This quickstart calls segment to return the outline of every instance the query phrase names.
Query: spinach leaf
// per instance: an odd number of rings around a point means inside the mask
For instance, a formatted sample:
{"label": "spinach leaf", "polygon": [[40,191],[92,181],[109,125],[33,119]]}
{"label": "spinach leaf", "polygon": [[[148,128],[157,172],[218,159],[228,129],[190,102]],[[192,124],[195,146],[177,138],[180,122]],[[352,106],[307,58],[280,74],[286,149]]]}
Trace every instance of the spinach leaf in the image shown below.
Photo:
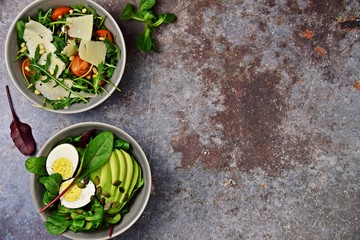
{"label": "spinach leaf", "polygon": [[155,0],[140,0],[139,6],[141,11],[145,11],[151,9],[155,4]]}
{"label": "spinach leaf", "polygon": [[47,175],[48,175],[46,168],[46,157],[29,157],[25,162],[25,168],[30,172],[40,176]]}
{"label": "spinach leaf", "polygon": [[114,224],[120,221],[121,219],[121,215],[122,214],[118,213],[113,216],[106,216],[105,220],[107,220],[105,221],[111,224]]}
{"label": "spinach leaf", "polygon": [[116,138],[114,142],[114,148],[116,148],[120,150],[121,149],[127,151],[130,149],[130,143],[122,139]]}
{"label": "spinach leaf", "polygon": [[85,217],[86,222],[87,221],[90,221],[93,225],[94,228],[98,228],[102,223],[104,219],[105,213],[104,208],[96,198],[95,199],[92,205],[91,209],[92,215]]}
{"label": "spinach leaf", "polygon": [[122,12],[121,17],[124,20],[134,20],[141,21],[145,23],[145,31],[139,36],[137,40],[136,45],[139,50],[147,52],[152,50],[157,52],[157,48],[154,44],[152,38],[151,33],[154,32],[157,27],[164,23],[173,23],[176,19],[176,15],[169,13],[164,13],[157,15],[151,10],[154,6],[156,1],[154,0],[140,0],[139,6],[139,10],[136,10],[131,4],[127,4]]}
{"label": "spinach leaf", "polygon": [[121,18],[125,20],[129,20],[134,18],[132,17],[136,14],[134,14],[134,9],[133,7],[130,3],[126,5],[121,15]]}
{"label": "spinach leaf", "polygon": [[45,223],[45,227],[48,232],[52,234],[57,235],[61,234],[66,231],[66,230],[72,223],[72,221],[71,220],[66,218],[66,215],[57,211],[54,211],[47,219]]}
{"label": "spinach leaf", "polygon": [[157,51],[156,50],[156,48],[154,46],[153,40],[152,40],[150,28],[146,27],[145,31],[141,34],[137,40],[136,45],[138,49],[142,51],[147,52],[151,50]]}
{"label": "spinach leaf", "polygon": [[59,173],[55,173],[53,174],[48,176],[44,176],[39,178],[40,183],[41,183],[45,186],[46,190],[52,194],[56,194],[56,196],[59,192],[60,186],[62,182],[62,177]]}
{"label": "spinach leaf", "polygon": [[113,146],[113,133],[105,131],[96,136],[88,145],[84,152],[84,156],[81,163],[79,175],[76,176],[76,183],[78,182],[91,172],[99,168],[107,162],[112,152]]}
{"label": "spinach leaf", "polygon": [[43,197],[42,201],[44,206],[45,206],[51,202],[57,195],[58,194],[51,194],[50,192],[46,191],[43,196]]}
{"label": "spinach leaf", "polygon": [[85,220],[83,219],[73,219],[73,221],[70,227],[69,228],[71,231],[76,232],[79,230],[82,230],[84,225],[85,225]]}

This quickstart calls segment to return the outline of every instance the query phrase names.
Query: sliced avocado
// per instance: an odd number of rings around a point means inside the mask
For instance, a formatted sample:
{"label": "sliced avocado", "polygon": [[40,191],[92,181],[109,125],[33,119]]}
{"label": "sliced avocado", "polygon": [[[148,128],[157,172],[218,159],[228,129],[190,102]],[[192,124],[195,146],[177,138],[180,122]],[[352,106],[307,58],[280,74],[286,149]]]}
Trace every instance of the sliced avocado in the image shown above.
{"label": "sliced avocado", "polygon": [[[117,207],[110,208],[110,209],[106,211],[110,214],[114,214],[118,213],[131,198],[134,194],[134,190],[135,191],[143,185],[142,169],[133,157],[123,150],[115,149],[110,156],[109,161],[100,168],[90,174],[90,180],[94,182],[96,177],[99,177],[100,181],[99,185],[96,187],[100,186],[103,192],[107,192],[110,196],[107,197],[102,195],[100,196],[105,198],[105,202],[110,202],[112,203],[117,202],[119,203]],[[121,184],[113,184],[116,181]]]}
{"label": "sliced avocado", "polygon": [[121,179],[119,179],[120,173],[120,161],[119,156],[116,151],[113,151],[113,153],[109,161],[111,172],[111,188],[109,191],[110,196],[111,196],[109,200],[110,201],[114,202],[117,199],[116,196],[118,192],[118,187],[113,185],[114,182]]}
{"label": "sliced avocado", "polygon": [[121,202],[120,207],[120,209],[129,201],[133,194],[132,195],[133,190],[137,183],[139,174],[139,170],[137,162],[135,161],[133,157],[132,157],[128,154],[132,161],[133,165],[133,171],[131,183],[129,187],[126,192],[127,197],[126,198],[128,199],[125,199]]}
{"label": "sliced avocado", "polygon": [[[134,169],[134,165],[131,157],[129,154],[122,150],[117,150],[115,151],[120,151],[123,156],[124,156],[126,168],[126,172],[124,178],[121,178],[121,182],[122,181],[119,187],[120,188],[121,187],[124,191],[125,192],[120,192],[119,197],[117,200],[119,201],[119,206],[115,208],[110,208],[108,211],[109,214],[113,214],[118,212],[123,206],[124,199],[128,198],[128,189],[129,189],[132,182],[133,173]],[[124,163],[122,161],[121,167],[122,167]]]}
{"label": "sliced avocado", "polygon": [[120,199],[121,193],[119,190],[120,187],[122,187],[125,180],[126,174],[127,174],[127,170],[126,161],[124,156],[121,151],[116,149],[115,151],[118,158],[120,171],[119,172],[118,179],[121,183],[117,186],[116,185],[116,189],[113,200],[115,201],[119,201]]}

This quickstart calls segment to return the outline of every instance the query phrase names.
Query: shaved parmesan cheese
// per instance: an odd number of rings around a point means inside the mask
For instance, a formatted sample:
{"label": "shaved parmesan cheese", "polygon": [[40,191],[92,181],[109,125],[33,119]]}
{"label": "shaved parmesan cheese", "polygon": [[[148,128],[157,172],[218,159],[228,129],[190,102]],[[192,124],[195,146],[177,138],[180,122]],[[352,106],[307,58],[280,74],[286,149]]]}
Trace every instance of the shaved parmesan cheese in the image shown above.
{"label": "shaved parmesan cheese", "polygon": [[78,17],[68,18],[66,20],[66,26],[69,26],[68,33],[70,37],[79,38],[87,40],[90,40],[92,35],[93,25],[93,15],[91,14],[92,15],[87,15]]}
{"label": "shaved parmesan cheese", "polygon": [[51,43],[53,39],[52,33],[50,29],[47,28],[38,22],[31,20],[29,22],[25,24],[24,36],[23,37],[26,43],[26,45],[29,51],[29,55],[32,59],[34,57],[36,49],[37,48],[39,44],[43,44],[47,53],[56,51],[56,46]]}
{"label": "shaved parmesan cheese", "polygon": [[68,57],[75,55],[76,55],[77,51],[76,47],[76,43],[74,39],[70,40],[69,39],[67,46],[63,49],[61,53],[64,54]]}
{"label": "shaved parmesan cheese", "polygon": [[[41,76],[39,81],[36,81],[35,88],[40,91],[41,94],[45,97],[50,100],[56,100],[60,97],[61,98],[68,97],[70,93],[69,91],[58,85],[56,87],[56,85],[55,81],[51,80],[45,83],[44,83],[40,80],[45,80],[46,78],[45,76]],[[70,88],[71,88],[73,82],[71,81],[73,80],[66,79],[65,81],[64,79],[64,84]]]}
{"label": "shaved parmesan cheese", "polygon": [[104,42],[100,41],[93,41],[85,40],[83,39],[80,44],[79,49],[79,54],[80,58],[87,62],[88,62],[96,66],[98,66],[100,63],[105,62],[106,50],[106,46]]}
{"label": "shaved parmesan cheese", "polygon": [[[51,54],[50,63],[51,61],[50,65],[47,70],[50,72],[53,70],[54,72],[57,65],[58,69],[56,75],[57,79],[59,77],[65,68],[66,65],[65,64],[61,59],[54,54]],[[47,58],[47,54],[44,54],[39,58],[38,63],[42,65],[46,64]]]}

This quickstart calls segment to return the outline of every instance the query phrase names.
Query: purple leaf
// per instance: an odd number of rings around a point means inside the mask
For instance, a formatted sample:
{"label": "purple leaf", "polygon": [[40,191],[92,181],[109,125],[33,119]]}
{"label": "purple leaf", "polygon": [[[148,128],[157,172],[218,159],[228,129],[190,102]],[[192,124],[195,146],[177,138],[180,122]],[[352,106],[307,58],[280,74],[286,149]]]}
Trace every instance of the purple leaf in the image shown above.
{"label": "purple leaf", "polygon": [[12,114],[13,120],[10,126],[11,132],[11,136],[15,145],[20,151],[22,154],[26,155],[30,155],[34,152],[36,144],[33,136],[31,127],[27,124],[21,122],[15,112],[12,102],[10,94],[9,88],[6,84],[6,89],[8,100]]}

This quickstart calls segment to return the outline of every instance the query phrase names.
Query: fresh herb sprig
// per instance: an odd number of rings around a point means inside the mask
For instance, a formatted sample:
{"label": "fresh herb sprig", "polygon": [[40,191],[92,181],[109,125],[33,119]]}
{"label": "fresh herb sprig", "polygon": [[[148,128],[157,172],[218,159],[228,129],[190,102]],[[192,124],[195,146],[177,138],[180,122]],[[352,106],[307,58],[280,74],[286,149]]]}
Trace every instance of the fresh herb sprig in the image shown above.
{"label": "fresh herb sprig", "polygon": [[140,21],[145,23],[145,29],[143,33],[138,37],[136,44],[137,44],[137,48],[141,51],[147,52],[152,50],[158,53],[158,50],[154,43],[151,35],[161,24],[166,23],[168,24],[173,22],[176,20],[176,16],[171,13],[166,13],[156,14],[152,9],[157,1],[153,0],[140,0],[139,7],[137,10],[132,4],[127,4],[122,13],[120,17],[124,20],[133,20]]}

